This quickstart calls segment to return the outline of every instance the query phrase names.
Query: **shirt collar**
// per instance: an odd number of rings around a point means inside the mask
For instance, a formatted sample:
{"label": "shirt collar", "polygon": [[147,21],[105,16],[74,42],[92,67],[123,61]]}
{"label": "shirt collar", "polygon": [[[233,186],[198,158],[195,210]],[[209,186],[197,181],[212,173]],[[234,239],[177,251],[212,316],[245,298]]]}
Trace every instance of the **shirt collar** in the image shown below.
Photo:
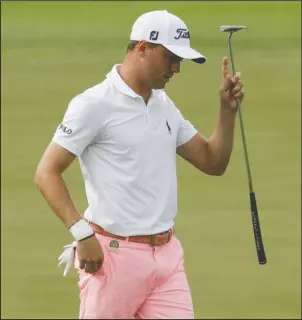
{"label": "shirt collar", "polygon": [[112,70],[108,73],[106,77],[109,81],[113,83],[113,84],[117,89],[118,90],[124,94],[125,94],[134,98],[141,97],[131,89],[124,81],[121,77],[117,70],[117,69],[120,65],[121,64],[117,64],[113,66]]}

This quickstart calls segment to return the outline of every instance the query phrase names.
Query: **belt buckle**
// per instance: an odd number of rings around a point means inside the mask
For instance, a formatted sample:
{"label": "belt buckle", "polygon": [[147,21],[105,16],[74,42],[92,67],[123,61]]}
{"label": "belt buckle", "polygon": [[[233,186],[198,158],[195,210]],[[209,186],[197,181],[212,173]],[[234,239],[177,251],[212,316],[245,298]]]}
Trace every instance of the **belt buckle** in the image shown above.
{"label": "belt buckle", "polygon": [[155,246],[156,235],[150,235],[150,239],[149,243],[151,246]]}

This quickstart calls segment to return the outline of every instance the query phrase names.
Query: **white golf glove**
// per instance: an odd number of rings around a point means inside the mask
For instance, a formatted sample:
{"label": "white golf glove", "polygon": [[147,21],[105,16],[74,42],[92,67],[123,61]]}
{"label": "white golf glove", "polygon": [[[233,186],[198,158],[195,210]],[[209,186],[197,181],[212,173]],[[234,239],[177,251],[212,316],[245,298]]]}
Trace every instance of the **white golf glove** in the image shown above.
{"label": "white golf glove", "polygon": [[58,261],[59,259],[58,267],[59,267],[64,264],[66,264],[66,266],[64,270],[63,276],[67,276],[72,267],[74,266],[75,252],[77,242],[75,240],[73,243],[64,246],[64,250],[62,254],[59,256]]}

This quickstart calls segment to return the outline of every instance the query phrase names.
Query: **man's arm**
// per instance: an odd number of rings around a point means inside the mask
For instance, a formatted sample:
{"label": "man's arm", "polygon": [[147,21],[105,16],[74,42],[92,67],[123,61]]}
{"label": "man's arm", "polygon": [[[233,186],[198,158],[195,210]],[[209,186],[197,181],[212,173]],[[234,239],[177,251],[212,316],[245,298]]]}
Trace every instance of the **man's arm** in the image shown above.
{"label": "man's arm", "polygon": [[77,250],[79,262],[79,267],[89,273],[94,273],[100,269],[102,265],[104,257],[103,251],[90,226],[82,218],[76,209],[70,196],[66,185],[62,177],[63,172],[68,168],[75,158],[75,155],[53,142],[51,142],[41,159],[35,174],[35,183],[54,212],[61,220],[68,229],[70,229],[75,237],[81,237],[81,240],[78,240],[77,245]]}
{"label": "man's arm", "polygon": [[219,90],[220,100],[220,111],[217,125],[213,135],[209,140],[204,139],[201,135],[197,134],[194,137],[184,144],[178,147],[177,153],[203,172],[210,175],[222,175],[225,171],[228,165],[233,147],[235,123],[236,114],[238,109],[238,101],[243,101],[244,93],[243,84],[241,83],[239,75],[231,76],[228,69],[228,60],[225,56],[222,60],[222,82]]}
{"label": "man's arm", "polygon": [[61,220],[68,229],[69,227],[82,218],[77,211],[72,201],[65,183],[62,176],[63,172],[69,167],[76,157],[75,155],[53,142],[51,142],[45,152],[41,159],[35,174],[35,182],[40,191],[54,212]]}
{"label": "man's arm", "polygon": [[222,108],[221,107],[219,115],[218,123],[212,136],[208,141],[198,133],[186,143],[177,148],[177,153],[190,163],[203,172],[210,175],[220,176],[224,173],[228,165],[233,147],[234,135],[235,121],[236,113],[227,111]]}

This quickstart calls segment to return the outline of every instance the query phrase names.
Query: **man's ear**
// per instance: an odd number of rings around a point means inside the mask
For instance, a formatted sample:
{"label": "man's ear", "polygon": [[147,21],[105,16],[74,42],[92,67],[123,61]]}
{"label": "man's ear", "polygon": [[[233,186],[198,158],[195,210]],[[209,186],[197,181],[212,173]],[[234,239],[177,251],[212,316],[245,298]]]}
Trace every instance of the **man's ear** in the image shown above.
{"label": "man's ear", "polygon": [[145,56],[146,54],[147,48],[148,46],[146,41],[142,40],[140,41],[139,41],[137,45],[137,49],[141,56]]}

